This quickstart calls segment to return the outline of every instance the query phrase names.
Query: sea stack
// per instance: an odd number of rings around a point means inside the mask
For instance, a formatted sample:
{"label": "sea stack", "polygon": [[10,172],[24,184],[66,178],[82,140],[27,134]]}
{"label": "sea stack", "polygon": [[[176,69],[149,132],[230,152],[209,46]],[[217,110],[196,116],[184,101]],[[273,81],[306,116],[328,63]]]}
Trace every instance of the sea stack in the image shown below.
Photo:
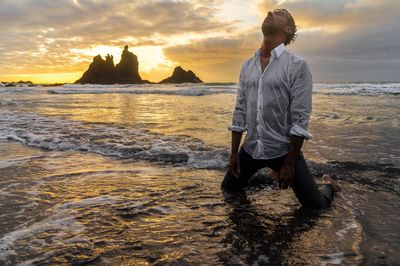
{"label": "sea stack", "polygon": [[190,70],[186,71],[180,66],[179,66],[174,69],[172,76],[169,77],[159,82],[160,83],[203,83],[203,81],[198,77]]}
{"label": "sea stack", "polygon": [[113,56],[107,55],[105,60],[99,55],[95,56],[92,63],[90,64],[88,69],[84,73],[82,77],[74,83],[85,84],[113,84],[117,83],[130,84],[137,84],[148,83],[148,81],[141,79],[138,69],[139,63],[136,55],[128,51],[128,46],[126,45],[122,53],[120,62],[114,67]]}
{"label": "sea stack", "polygon": [[118,82],[119,83],[143,83],[143,82],[139,74],[138,69],[139,64],[138,61],[137,56],[131,52],[128,51],[128,45],[126,45],[122,53],[120,63],[117,64],[115,68],[115,75]]}

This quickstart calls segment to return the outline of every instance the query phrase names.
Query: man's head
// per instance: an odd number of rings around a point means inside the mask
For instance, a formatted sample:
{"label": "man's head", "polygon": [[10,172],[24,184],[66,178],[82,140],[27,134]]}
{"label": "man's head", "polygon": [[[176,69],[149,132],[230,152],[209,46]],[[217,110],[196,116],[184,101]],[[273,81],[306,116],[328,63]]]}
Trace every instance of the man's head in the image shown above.
{"label": "man's head", "polygon": [[296,34],[297,29],[293,18],[289,12],[285,9],[276,9],[269,12],[263,23],[261,28],[263,33],[264,37],[271,36],[279,34],[284,34],[286,38],[284,44],[287,45],[295,40]]}

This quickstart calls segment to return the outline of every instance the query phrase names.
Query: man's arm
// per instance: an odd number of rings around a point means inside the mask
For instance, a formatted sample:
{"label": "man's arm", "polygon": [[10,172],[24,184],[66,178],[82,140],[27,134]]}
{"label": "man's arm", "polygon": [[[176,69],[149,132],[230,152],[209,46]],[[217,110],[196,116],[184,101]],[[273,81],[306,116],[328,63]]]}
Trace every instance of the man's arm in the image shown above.
{"label": "man's arm", "polygon": [[232,137],[231,150],[231,154],[229,160],[229,170],[231,173],[233,175],[238,178],[239,178],[240,170],[240,164],[239,157],[238,153],[241,139],[243,133],[242,132],[238,132],[232,131]]}
{"label": "man's arm", "polygon": [[296,158],[300,152],[305,138],[292,135],[289,150],[286,158],[284,163],[279,172],[279,188],[285,189],[287,188],[292,184],[294,176]]}
{"label": "man's arm", "polygon": [[312,107],[312,77],[310,71],[306,62],[302,61],[296,70],[292,86],[290,92],[290,112],[292,120],[292,125],[290,129],[290,134],[291,136],[289,150],[285,161],[279,172],[279,182],[281,188],[286,188],[292,184],[294,176],[296,158],[300,152],[305,139],[309,139],[313,136],[307,132],[307,129]]}
{"label": "man's arm", "polygon": [[243,132],[247,129],[246,120],[247,103],[246,98],[246,94],[243,82],[243,76],[248,63],[248,61],[243,64],[240,75],[235,108],[232,120],[232,125],[228,127],[232,132],[231,152],[229,160],[229,170],[235,177],[239,178],[240,170],[239,156],[238,153],[241,140]]}

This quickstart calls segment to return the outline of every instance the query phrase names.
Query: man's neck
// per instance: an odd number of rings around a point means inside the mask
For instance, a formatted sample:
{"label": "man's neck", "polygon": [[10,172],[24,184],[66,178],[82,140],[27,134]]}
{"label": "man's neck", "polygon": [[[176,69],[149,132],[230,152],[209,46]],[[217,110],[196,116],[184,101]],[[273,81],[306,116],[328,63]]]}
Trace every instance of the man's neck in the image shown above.
{"label": "man's neck", "polygon": [[265,36],[262,43],[261,48],[261,56],[264,57],[268,57],[268,59],[271,55],[272,50],[274,49],[281,44],[285,42],[284,41],[282,38],[274,36]]}

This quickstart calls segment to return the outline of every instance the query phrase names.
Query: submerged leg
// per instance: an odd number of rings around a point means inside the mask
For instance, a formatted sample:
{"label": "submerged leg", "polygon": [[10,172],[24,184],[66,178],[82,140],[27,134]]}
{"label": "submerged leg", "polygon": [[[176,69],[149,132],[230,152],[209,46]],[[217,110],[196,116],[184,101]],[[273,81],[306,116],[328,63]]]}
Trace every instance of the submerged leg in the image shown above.
{"label": "submerged leg", "polygon": [[240,189],[246,186],[250,177],[254,175],[257,171],[263,167],[261,160],[255,160],[242,148],[239,153],[240,167],[240,174],[239,178],[232,175],[229,170],[227,172],[221,184],[221,188],[225,190],[235,190]]}
{"label": "submerged leg", "polygon": [[330,206],[333,199],[334,193],[334,189],[330,184],[326,184],[322,185],[319,189],[312,175],[309,170],[308,166],[301,152],[296,159],[295,168],[295,175],[292,187],[294,192],[296,196],[300,202],[304,207],[309,208],[317,209],[326,208]]}

